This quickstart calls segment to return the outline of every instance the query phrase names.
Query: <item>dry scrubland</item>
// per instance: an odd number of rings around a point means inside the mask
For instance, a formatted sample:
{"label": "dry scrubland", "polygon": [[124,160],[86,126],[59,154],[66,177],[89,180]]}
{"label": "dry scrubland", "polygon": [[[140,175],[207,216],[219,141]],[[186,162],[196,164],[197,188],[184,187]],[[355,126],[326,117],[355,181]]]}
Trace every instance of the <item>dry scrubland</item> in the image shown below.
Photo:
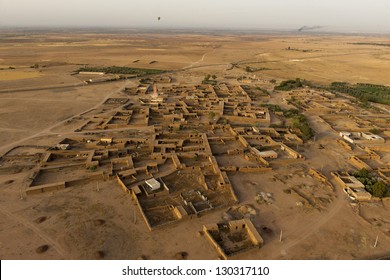
{"label": "dry scrubland", "polygon": [[[390,46],[352,44],[354,43],[390,43],[389,37],[300,35],[206,35],[184,34],[127,34],[35,33],[30,35],[1,31],[0,36],[0,134],[0,155],[18,145],[32,145],[51,146],[65,137],[80,136],[73,131],[83,124],[81,117],[102,113],[102,104],[107,97],[126,97],[122,89],[138,85],[137,79],[85,85],[83,76],[71,74],[82,66],[122,66],[170,70],[176,84],[200,84],[206,74],[216,74],[218,82],[237,83],[237,77],[255,75],[263,81],[302,78],[321,84],[339,81],[369,83],[389,85],[390,61]],[[135,259],[141,257],[152,259],[179,259],[182,251],[190,259],[216,259],[218,255],[204,239],[195,236],[204,224],[222,221],[227,209],[221,209],[196,219],[180,223],[167,228],[149,232],[133,202],[114,181],[101,182],[98,189],[95,182],[53,193],[24,197],[22,191],[30,170],[0,170],[0,259]],[[372,246],[380,229],[366,221],[377,218],[375,208],[383,217],[389,214],[387,205],[375,204],[362,207],[361,212],[367,219],[358,216],[352,211],[345,195],[339,187],[328,193],[329,200],[320,211],[296,207],[294,194],[288,195],[283,191],[293,185],[317,186],[318,182],[306,175],[307,168],[303,163],[289,167],[277,167],[270,173],[229,176],[241,205],[250,205],[257,213],[250,218],[264,239],[264,247],[240,257],[250,259],[351,259],[374,258],[389,255],[390,237],[382,233],[377,249]],[[322,166],[325,173],[337,168],[347,168],[348,155],[335,142],[335,136],[328,134],[329,127],[317,118],[309,118],[310,124],[319,134],[319,139],[328,149],[319,151],[315,143],[297,149],[305,155],[309,164]],[[257,204],[254,198],[259,191],[273,193],[275,202],[271,205]],[[268,102],[283,105],[284,92],[271,96]],[[259,69],[251,74],[244,71],[247,66]],[[281,228],[284,233],[284,242],[278,242]],[[272,84],[259,82],[260,86],[272,89]],[[230,70],[232,63],[237,66]],[[22,152],[28,154],[28,149]]]}
{"label": "dry scrubland", "polygon": [[[387,74],[390,69],[390,47],[385,45],[390,43],[387,37],[299,35],[253,35],[231,36],[191,35],[117,34],[113,35],[97,34],[39,34],[31,35],[2,33],[1,38],[1,47],[0,68],[15,67],[15,71],[6,70],[0,79],[2,88],[24,87],[79,82],[67,74],[85,64],[108,66],[113,65],[135,67],[144,67],[162,69],[178,69],[189,66],[214,65],[223,69],[223,65],[239,61],[255,68],[267,68],[261,74],[269,77],[282,79],[299,77],[318,82],[327,83],[340,80],[351,82],[367,82],[381,84],[389,84]],[[33,69],[28,68],[36,63],[46,67],[39,70],[39,74]],[[371,43],[383,43],[384,45],[362,45],[354,43]],[[19,74],[20,82],[14,82]],[[7,83],[7,79],[13,80]],[[148,64],[153,61],[157,63]]]}

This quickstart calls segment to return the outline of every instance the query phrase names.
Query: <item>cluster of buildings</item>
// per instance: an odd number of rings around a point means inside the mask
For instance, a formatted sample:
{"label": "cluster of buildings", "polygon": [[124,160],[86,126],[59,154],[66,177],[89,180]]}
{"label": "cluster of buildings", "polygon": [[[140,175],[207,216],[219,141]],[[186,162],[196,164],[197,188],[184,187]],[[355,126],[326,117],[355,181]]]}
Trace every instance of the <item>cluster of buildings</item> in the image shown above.
{"label": "cluster of buildings", "polygon": [[[287,129],[275,129],[269,127],[271,117],[268,109],[255,104],[245,90],[239,85],[222,84],[214,85],[166,85],[159,89],[155,83],[125,90],[121,97],[107,99],[102,107],[85,115],[83,124],[70,136],[58,142],[44,153],[38,165],[33,169],[25,190],[28,195],[63,189],[93,181],[106,180],[115,180],[120,187],[133,198],[146,225],[149,230],[165,227],[181,221],[205,215],[215,210],[238,203],[238,199],[229,178],[230,173],[264,172],[272,170],[273,166],[304,160],[303,156],[291,147],[302,142],[299,137]],[[243,240],[236,242],[243,248],[261,247],[263,241],[250,221],[231,221],[227,226],[215,225],[205,226],[204,232],[218,249],[224,258],[237,253],[212,239],[217,233],[224,237],[226,231],[242,231]]]}
{"label": "cluster of buildings", "polygon": [[340,137],[336,140],[348,155],[348,163],[354,168],[350,170],[343,170],[332,172],[333,176],[350,198],[356,201],[363,202],[371,201],[377,199],[368,192],[366,186],[353,176],[353,173],[359,170],[366,169],[378,181],[382,181],[388,186],[390,186],[390,174],[388,171],[390,167],[390,151],[389,138],[390,136],[388,112],[378,108],[374,110],[368,110],[360,107],[350,99],[340,97],[336,98],[335,94],[326,91],[309,89],[303,90],[295,90],[290,92],[288,101],[305,111],[316,113],[329,127],[332,131]]}
{"label": "cluster of buildings", "polygon": [[[101,107],[85,114],[81,125],[73,133],[42,153],[29,178],[25,190],[28,195],[54,191],[95,181],[108,180],[115,182],[133,199],[148,229],[152,231],[186,220],[190,220],[233,205],[239,202],[233,185],[229,178],[230,174],[267,172],[275,168],[303,161],[305,157],[295,149],[303,140],[290,129],[270,127],[273,114],[265,107],[260,106],[255,91],[251,87],[221,83],[214,85],[178,85],[165,83],[160,88],[155,82],[125,89],[119,97],[107,99]],[[332,93],[311,90],[291,91],[289,102],[306,111],[315,110],[340,137],[337,141],[350,155],[349,163],[357,169],[363,168],[376,173],[386,184],[390,182],[390,172],[386,131],[380,136],[369,131],[372,126],[362,127],[363,121],[359,122],[360,129],[346,130],[352,126],[341,128],[337,118],[353,114],[354,107],[346,102],[334,102]],[[231,221],[224,224],[206,224],[201,233],[225,260],[242,252],[262,246],[263,240],[249,219]],[[349,196],[359,201],[367,201],[373,198],[362,183],[346,171],[334,171],[333,175]],[[327,177],[311,168],[310,174],[325,184],[329,184]]]}

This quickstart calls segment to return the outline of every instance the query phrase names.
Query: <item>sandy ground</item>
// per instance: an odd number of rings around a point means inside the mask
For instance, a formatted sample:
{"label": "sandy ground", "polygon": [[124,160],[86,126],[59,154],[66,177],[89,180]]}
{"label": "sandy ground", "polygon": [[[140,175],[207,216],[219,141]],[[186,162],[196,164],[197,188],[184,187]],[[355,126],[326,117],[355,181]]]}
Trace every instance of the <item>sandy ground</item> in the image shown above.
{"label": "sandy ground", "polygon": [[[107,66],[112,65],[180,70],[171,74],[178,83],[199,83],[206,74],[215,74],[220,81],[237,82],[226,77],[248,75],[243,70],[246,66],[268,68],[251,74],[266,79],[304,78],[321,83],[336,81],[363,82],[388,84],[390,48],[386,47],[350,44],[356,42],[374,42],[389,43],[389,38],[342,36],[308,36],[266,35],[240,36],[128,34],[38,34],[23,36],[19,34],[0,34],[0,64],[17,68],[0,70],[0,146],[1,154],[18,145],[53,145],[67,133],[71,133],[80,123],[65,123],[86,111],[98,108],[107,97],[122,96],[118,93],[125,85],[135,85],[132,80],[95,85],[80,86],[80,79],[70,74],[82,65]],[[0,171],[0,259],[96,259],[100,258],[111,259],[135,259],[142,256],[148,259],[174,259],[176,253],[186,251],[189,259],[217,259],[217,255],[204,238],[195,236],[204,223],[223,221],[225,208],[194,220],[182,222],[166,229],[149,232],[133,202],[114,181],[94,182],[54,193],[26,197],[20,194],[31,171],[25,170],[18,173]],[[380,233],[379,246],[374,249],[372,245],[378,233],[376,222],[387,215],[389,205],[363,206],[358,217],[340,189],[327,190],[307,174],[309,164],[328,173],[339,168],[351,168],[345,162],[350,154],[341,150],[334,141],[338,135],[318,117],[309,115],[309,121],[320,137],[316,140],[326,146],[327,150],[318,150],[317,143],[309,144],[301,151],[307,159],[305,163],[276,167],[275,171],[259,174],[229,175],[242,205],[251,205],[256,211],[253,221],[266,242],[264,248],[239,256],[245,259],[363,259],[390,255],[390,241],[387,235]],[[295,193],[289,194],[284,191],[292,187],[305,189],[306,185],[326,199],[321,210],[296,206],[300,199]],[[275,202],[271,205],[258,205],[254,197],[260,191],[273,193]],[[268,102],[283,105],[282,94],[273,96]],[[227,70],[229,63],[238,63],[239,68]],[[50,246],[43,254],[37,249],[44,245]],[[66,87],[59,89],[41,89],[60,85]],[[388,226],[387,221],[381,221],[382,229]],[[39,69],[29,68],[36,63],[40,65]],[[17,91],[26,87],[34,90]],[[279,242],[280,231],[284,238]]]}
{"label": "sandy ground", "polygon": [[0,111],[0,126],[2,130],[8,132],[0,135],[0,150],[9,147],[8,144],[15,144],[16,141],[36,134],[54,125],[59,124],[68,118],[70,118],[77,114],[87,110],[102,101],[110,94],[117,91],[127,83],[132,82],[117,82],[96,86],[82,87],[66,89],[57,89],[26,92],[2,93],[0,95],[1,102]]}
{"label": "sandy ground", "polygon": [[[0,34],[1,45],[0,49],[2,65],[14,67],[14,70],[5,69],[0,71],[0,88],[22,87],[26,81],[27,75],[33,75],[34,71],[39,72],[39,77],[29,76],[27,85],[74,83],[78,82],[76,78],[68,74],[84,65],[101,66],[117,65],[163,69],[178,69],[193,66],[218,65],[225,66],[231,63],[238,63],[241,68],[248,66],[263,69],[252,74],[282,79],[299,77],[322,83],[342,80],[350,82],[366,82],[388,84],[387,74],[390,69],[388,61],[390,56],[390,48],[385,46],[369,45],[360,45],[355,43],[389,43],[389,39],[385,37],[300,35],[247,35],[215,36],[211,35],[131,34],[60,34],[37,34],[29,36],[21,36],[21,34]],[[5,75],[12,75],[13,80],[17,78],[21,82],[6,81]],[[36,64],[40,65],[38,69],[30,69],[29,67]]]}
{"label": "sandy ground", "polygon": [[41,74],[35,71],[34,72],[30,71],[11,71],[3,70],[1,71],[0,80],[3,81],[13,81],[18,80],[35,78],[41,76]]}

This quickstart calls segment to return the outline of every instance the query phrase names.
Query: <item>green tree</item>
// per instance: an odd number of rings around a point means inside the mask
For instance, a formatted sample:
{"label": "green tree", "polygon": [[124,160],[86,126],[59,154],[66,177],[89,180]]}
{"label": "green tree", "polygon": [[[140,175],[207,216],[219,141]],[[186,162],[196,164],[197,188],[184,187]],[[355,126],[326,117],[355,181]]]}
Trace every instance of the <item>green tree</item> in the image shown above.
{"label": "green tree", "polygon": [[378,134],[382,132],[381,130],[376,128],[373,128],[368,131],[374,134]]}
{"label": "green tree", "polygon": [[357,171],[354,175],[355,177],[366,178],[370,176],[370,174],[368,170],[364,168],[360,169],[362,170]]}
{"label": "green tree", "polygon": [[377,181],[372,187],[372,195],[376,197],[382,198],[383,197],[387,194],[388,190],[388,186],[382,181]]}

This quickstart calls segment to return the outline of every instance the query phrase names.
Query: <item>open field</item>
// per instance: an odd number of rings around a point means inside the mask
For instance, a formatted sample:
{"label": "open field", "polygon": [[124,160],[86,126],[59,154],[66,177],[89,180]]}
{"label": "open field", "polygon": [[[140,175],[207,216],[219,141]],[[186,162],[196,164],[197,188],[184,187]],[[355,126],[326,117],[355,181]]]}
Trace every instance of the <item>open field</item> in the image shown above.
{"label": "open field", "polygon": [[27,79],[35,78],[41,76],[40,73],[39,73],[35,71],[34,72],[30,71],[15,71],[7,70],[3,70],[1,71],[0,80],[3,81],[11,81]]}
{"label": "open field", "polygon": [[[388,37],[362,36],[282,34],[211,34],[97,33],[37,32],[31,33],[0,31],[0,84],[0,177],[0,259],[176,259],[184,251],[187,259],[215,259],[220,257],[199,232],[205,224],[226,222],[244,218],[250,219],[264,241],[264,246],[235,257],[241,259],[371,259],[390,255],[389,199],[357,203],[348,197],[331,174],[337,171],[353,172],[357,170],[350,162],[351,156],[357,156],[376,173],[389,174],[390,138],[388,113],[378,107],[363,108],[350,97],[304,88],[293,91],[274,91],[274,86],[282,80],[300,78],[324,85],[336,81],[390,85],[390,50]],[[76,70],[84,67],[101,68],[113,66],[167,70],[164,74],[119,79],[118,75],[107,75],[96,73],[78,74]],[[289,127],[289,120],[261,104],[280,106],[283,110],[298,109],[315,133],[315,138],[303,141],[301,132]],[[156,192],[148,190],[144,182],[152,177],[159,178],[167,187]],[[360,136],[343,146],[339,141],[341,131],[351,131]],[[365,141],[361,135],[368,132],[377,127],[381,142]],[[34,189],[54,184],[51,189],[30,195],[27,190]],[[324,182],[311,173],[312,168],[324,174]],[[201,84],[207,74],[214,85]],[[373,245],[379,235],[378,247]]]}
{"label": "open field", "polygon": [[[17,71],[38,64],[41,77],[29,79],[28,85],[65,83],[78,82],[68,74],[84,65],[95,66],[121,66],[163,69],[177,69],[193,66],[215,65],[225,74],[226,65],[237,62],[242,69],[248,66],[262,70],[252,74],[282,79],[301,77],[315,82],[328,83],[341,80],[348,82],[366,82],[389,85],[386,73],[390,70],[389,62],[390,48],[384,45],[355,44],[360,42],[385,44],[390,42],[387,37],[376,37],[329,35],[325,36],[317,35],[224,35],[150,34],[141,34],[129,32],[129,34],[49,34],[38,34],[30,35],[1,33],[0,38],[1,64],[15,67]],[[22,87],[24,83],[7,83],[3,77],[0,84],[1,88]]]}

